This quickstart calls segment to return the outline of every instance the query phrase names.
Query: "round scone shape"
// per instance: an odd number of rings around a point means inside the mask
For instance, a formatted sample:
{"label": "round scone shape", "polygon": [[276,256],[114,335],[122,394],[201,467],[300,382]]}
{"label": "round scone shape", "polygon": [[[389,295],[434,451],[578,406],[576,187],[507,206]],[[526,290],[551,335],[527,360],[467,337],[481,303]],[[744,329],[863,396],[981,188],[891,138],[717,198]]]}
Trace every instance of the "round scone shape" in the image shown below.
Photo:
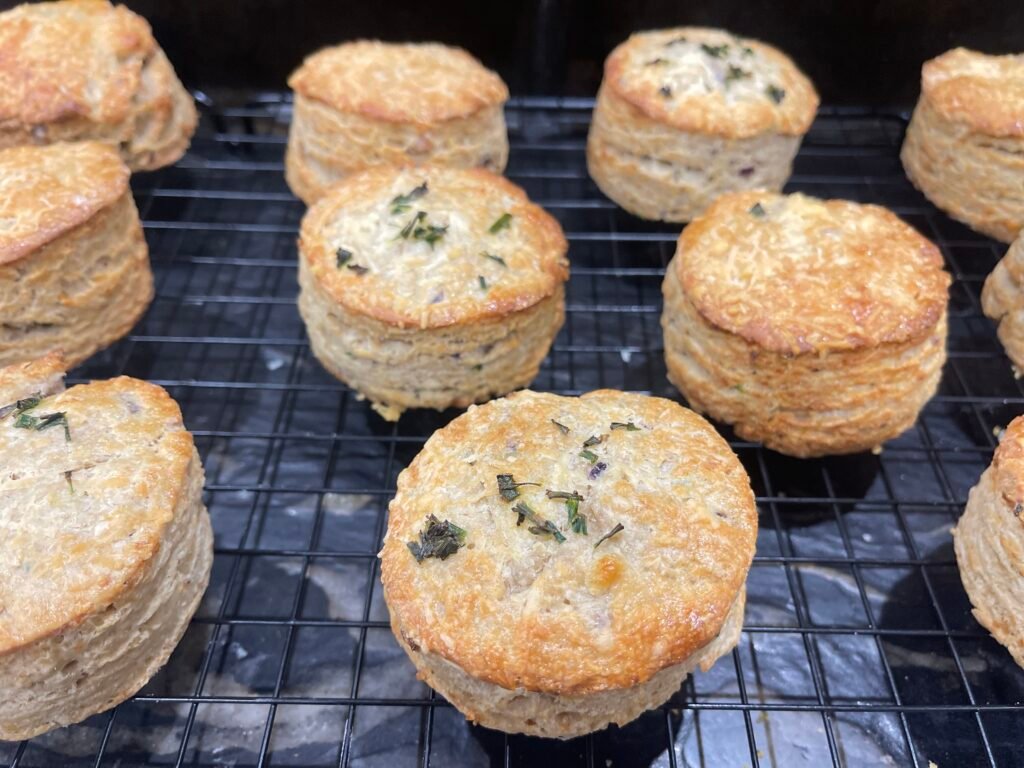
{"label": "round scone shape", "polygon": [[202,501],[203,470],[191,436],[183,427],[179,409],[167,393],[157,386],[125,377],[61,390],[59,359],[50,357],[0,370],[0,586],[0,740],[18,740],[85,719],[130,697],[165,663],[181,637],[205,590],[212,561],[212,529]]}
{"label": "round scone shape", "polygon": [[145,20],[123,6],[114,6],[107,0],[60,0],[56,2],[26,3],[0,14],[0,50],[5,51],[0,63],[0,147],[68,141],[97,140],[117,148],[132,170],[149,170],[171,164],[184,154],[197,124],[197,114],[191,97],[181,84]]}
{"label": "round scone shape", "polygon": [[146,243],[129,185],[129,171],[114,148],[96,141],[0,149],[0,217],[5,223],[0,238],[0,366],[29,360],[62,348],[71,367],[127,334],[144,312],[154,293]]}
{"label": "round scone shape", "polygon": [[981,298],[984,313],[997,323],[998,337],[1018,374],[1024,370],[1024,233],[1011,244],[1004,256],[985,280]]}
{"label": "round scone shape", "polygon": [[961,579],[973,607],[974,616],[1010,653],[1016,663],[1024,668],[1024,417],[1017,417],[1007,427],[990,465],[970,492],[964,513],[953,532],[955,552]]}
{"label": "round scone shape", "polygon": [[715,29],[687,27],[634,34],[607,57],[587,144],[587,159],[590,175],[606,195],[631,213],[649,219],[679,222],[692,220],[723,192],[747,189],[780,190],[790,175],[793,158],[817,111],[818,97],[812,84],[785,54],[766,44]]}
{"label": "round scone shape", "polygon": [[502,79],[464,50],[433,43],[396,44],[364,39],[324,49],[308,57],[288,81],[296,96],[286,158],[286,179],[293,192],[309,205],[321,196],[331,184],[357,171],[376,165],[436,164],[462,168],[482,167],[501,173],[508,160],[508,142],[503,107],[509,92]]}
{"label": "round scone shape", "polygon": [[564,318],[564,282],[568,277],[567,244],[559,224],[512,183],[483,169],[462,170],[442,167],[398,168],[379,166],[345,178],[307,212],[300,229],[299,306],[315,355],[329,371],[370,399],[384,418],[396,420],[404,409],[462,407],[526,386],[535,376]]}
{"label": "round scone shape", "polygon": [[1011,242],[1024,227],[1024,54],[996,56],[957,47],[923,64],[921,94],[906,133],[901,158],[908,177],[938,208],[977,231],[1004,242]]}
{"label": "round scone shape", "polygon": [[704,419],[669,400],[604,390],[573,398],[525,391],[473,408],[433,435],[399,480],[381,556],[384,591],[394,633],[424,679],[471,720],[501,730],[566,739],[631,719],[664,702],[699,663],[705,669],[737,643],[742,622],[745,581],[756,541],[757,515],[748,477],[733,452]]}
{"label": "round scone shape", "polygon": [[724,195],[682,232],[663,284],[665,303],[662,319],[668,376],[696,410],[733,425],[740,437],[759,441],[779,452],[801,457],[854,452],[873,448],[909,428],[937,387],[945,357],[946,311],[949,280],[938,248],[888,210],[877,206],[763,192],[739,192]]}

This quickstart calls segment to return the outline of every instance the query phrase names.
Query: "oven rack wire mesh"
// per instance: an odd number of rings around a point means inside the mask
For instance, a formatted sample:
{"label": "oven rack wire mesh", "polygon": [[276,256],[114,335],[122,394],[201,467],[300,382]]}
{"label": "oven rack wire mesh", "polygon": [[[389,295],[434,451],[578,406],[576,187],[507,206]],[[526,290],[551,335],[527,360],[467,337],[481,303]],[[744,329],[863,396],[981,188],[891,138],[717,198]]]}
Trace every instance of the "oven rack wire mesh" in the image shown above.
{"label": "oven rack wire mesh", "polygon": [[[85,723],[18,744],[0,743],[0,764],[11,766],[474,766],[929,766],[1024,766],[1024,673],[974,621],[956,570],[950,534],[970,489],[990,460],[999,429],[1024,410],[1024,393],[979,306],[979,290],[1004,248],[947,219],[909,185],[898,162],[906,116],[856,109],[823,109],[801,149],[788,190],[887,205],[940,246],[955,280],[951,291],[949,357],[939,391],[912,430],[874,454],[806,461],[788,459],[724,431],[752,478],[761,518],[742,643],[706,673],[696,673],[666,705],[628,726],[563,743],[501,734],[472,726],[418,680],[390,633],[375,561],[396,476],[430,435],[457,413],[408,412],[397,425],[384,422],[313,360],[296,308],[296,233],[304,208],[285,187],[282,160],[292,105],[279,93],[247,95],[224,107],[206,97],[201,128],[187,156],[174,167],[132,179],[157,278],[154,304],[130,336],[72,373],[69,383],[126,374],[162,384],[178,400],[205,462],[207,502],[216,532],[215,568],[204,602],[169,664],[133,699]],[[533,388],[572,395],[607,386],[679,399],[665,378],[660,327],[660,285],[679,227],[640,221],[617,208],[598,191],[586,173],[584,150],[591,99],[520,98],[507,107],[512,152],[507,175],[560,220],[571,244],[566,321]]]}

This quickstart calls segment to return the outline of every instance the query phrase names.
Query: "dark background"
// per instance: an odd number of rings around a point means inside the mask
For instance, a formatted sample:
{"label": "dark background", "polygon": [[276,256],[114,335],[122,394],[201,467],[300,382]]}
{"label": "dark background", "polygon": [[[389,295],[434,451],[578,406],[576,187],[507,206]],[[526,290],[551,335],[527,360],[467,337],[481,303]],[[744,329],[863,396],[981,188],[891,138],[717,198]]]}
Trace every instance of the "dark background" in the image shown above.
{"label": "dark background", "polygon": [[1024,0],[703,0],[529,0],[523,2],[484,0],[382,0],[355,2],[314,0],[127,0],[126,4],[147,18],[187,86],[215,90],[222,87],[283,88],[289,72],[317,47],[359,37],[376,37],[389,40],[434,40],[464,46],[506,79],[514,95],[593,95],[600,80],[601,61],[614,46],[635,30],[686,24],[718,26],[767,41],[787,51],[814,80],[825,104],[909,105],[917,98],[920,63],[957,44],[995,53],[1024,52]]}

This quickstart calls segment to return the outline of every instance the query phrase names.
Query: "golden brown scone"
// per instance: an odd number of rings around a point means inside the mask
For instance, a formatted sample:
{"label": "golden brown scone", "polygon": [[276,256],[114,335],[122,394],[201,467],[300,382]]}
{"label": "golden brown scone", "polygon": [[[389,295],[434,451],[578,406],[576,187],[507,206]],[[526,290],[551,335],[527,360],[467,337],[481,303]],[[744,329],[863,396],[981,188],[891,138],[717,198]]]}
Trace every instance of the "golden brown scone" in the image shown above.
{"label": "golden brown scone", "polygon": [[973,615],[1009,652],[1018,665],[1024,667],[1024,417],[1017,417],[1008,426],[990,465],[970,492],[964,513],[953,532],[956,557],[962,582],[973,606]]}
{"label": "golden brown scone", "polygon": [[501,173],[508,160],[508,143],[503,108],[509,92],[501,78],[463,50],[434,43],[398,44],[362,40],[324,49],[310,56],[288,81],[296,95],[286,158],[286,180],[295,194],[310,205],[333,183],[358,170],[377,165],[435,164],[461,168],[482,167]]}
{"label": "golden brown scone", "polygon": [[907,131],[901,154],[902,162],[910,180],[940,209],[979,232],[1008,243],[1024,228],[1024,55],[992,56],[959,47],[925,63],[922,70],[921,95]]}
{"label": "golden brown scone", "polygon": [[63,389],[59,355],[0,370],[0,740],[20,740],[78,721],[112,707],[135,693],[167,660],[185,630],[207,584],[212,560],[212,532],[202,500],[203,470],[190,434],[184,429],[178,407],[162,388],[126,377]]}
{"label": "golden brown scone", "polygon": [[745,192],[725,194],[682,232],[664,282],[665,309],[662,317],[668,375],[694,408],[733,425],[742,438],[759,441],[779,452],[801,457],[854,452],[872,448],[908,429],[937,387],[945,355],[947,293],[950,282],[938,248],[885,208],[839,200],[824,201],[797,194]]}
{"label": "golden brown scone", "polygon": [[107,0],[64,0],[20,5],[0,14],[0,147],[68,141],[95,140],[115,146],[132,170],[149,170],[172,164],[185,153],[197,122],[195,106],[151,32],[148,22],[123,6],[114,6]]}
{"label": "golden brown scone", "polygon": [[125,335],[144,313],[154,293],[146,243],[128,182],[130,173],[112,146],[91,142],[14,147],[0,150],[0,235],[0,366],[30,360],[53,350],[63,349],[70,368]]}
{"label": "golden brown scone", "polygon": [[393,631],[424,679],[470,719],[489,728],[569,739],[615,723],[624,724],[665,701],[698,664],[705,670],[737,644],[742,623],[746,577],[756,544],[757,514],[747,474],[727,444],[703,418],[669,400],[602,389],[577,398],[525,391],[473,408],[434,434],[398,480],[381,557],[383,585]]}
{"label": "golden brown scone", "polygon": [[399,168],[379,166],[345,178],[309,210],[302,223],[299,244],[299,309],[308,331],[313,352],[328,370],[370,399],[385,419],[396,420],[404,409],[461,407],[528,385],[534,377],[564,319],[564,282],[568,278],[567,243],[556,220],[528,200],[524,192],[506,179],[483,169],[463,170],[443,167]]}
{"label": "golden brown scone", "polygon": [[743,189],[780,190],[790,175],[793,158],[817,111],[818,97],[813,86],[787,56],[771,46],[715,29],[686,27],[634,34],[614,50],[607,60],[587,143],[587,158],[590,175],[605,194],[628,211],[644,218],[677,222],[690,221],[721,193]]}
{"label": "golden brown scone", "polygon": [[996,322],[998,336],[1017,373],[1024,371],[1024,235],[1021,235],[1012,243],[1007,252],[986,279],[981,296],[984,313]]}

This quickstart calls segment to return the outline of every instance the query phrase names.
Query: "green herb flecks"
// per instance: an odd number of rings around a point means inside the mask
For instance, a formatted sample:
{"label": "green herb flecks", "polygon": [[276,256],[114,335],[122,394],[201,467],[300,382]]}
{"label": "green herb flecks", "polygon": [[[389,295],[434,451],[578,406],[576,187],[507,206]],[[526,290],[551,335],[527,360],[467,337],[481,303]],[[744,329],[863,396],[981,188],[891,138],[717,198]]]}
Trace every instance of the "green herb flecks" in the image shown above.
{"label": "green herb flecks", "polygon": [[749,210],[750,215],[760,218],[764,218],[766,215],[766,211],[760,202],[756,202]]}
{"label": "green herb flecks", "polygon": [[65,435],[66,441],[70,441],[70,434],[69,425],[66,416],[66,412],[58,412],[42,415],[37,417],[23,411],[17,418],[14,423],[15,428],[27,429],[37,431],[42,431],[55,426],[63,426]]}
{"label": "green herb flecks", "polygon": [[419,210],[415,215],[400,231],[396,239],[402,239],[407,240],[411,239],[426,242],[432,249],[435,243],[444,237],[448,229],[447,225],[440,226],[427,223],[427,213]]}
{"label": "green herb flecks", "polygon": [[422,184],[403,195],[399,195],[392,199],[391,204],[391,214],[395,215],[403,213],[410,209],[412,203],[427,194],[428,190],[428,185],[425,180]]}
{"label": "green herb flecks", "polygon": [[553,419],[551,419],[551,423],[555,425],[563,434],[568,434],[570,430],[568,427]]}
{"label": "green herb flecks", "polygon": [[494,254],[484,251],[480,255],[485,258],[489,259],[499,264],[503,267],[507,268],[507,264],[503,258]]}
{"label": "green herb flecks", "polygon": [[765,91],[766,95],[776,104],[780,104],[784,99],[786,94],[785,90],[772,84],[766,86]]}
{"label": "green herb flecks", "polygon": [[42,396],[39,392],[27,398],[21,399],[0,409],[0,418],[3,418],[12,413],[17,416],[24,412],[32,409],[38,406],[42,401]]}
{"label": "green herb flecks", "polygon": [[729,65],[727,71],[724,81],[727,87],[733,82],[734,82],[751,77],[751,73],[735,65]]}
{"label": "green herb flecks", "polygon": [[645,66],[652,66],[663,65],[668,63],[667,59],[660,57],[658,57],[645,62]]}
{"label": "green herb flecks", "polygon": [[466,531],[447,520],[441,521],[433,513],[426,518],[426,528],[419,533],[419,542],[413,541],[407,542],[407,546],[418,563],[428,558],[436,558],[443,560],[457,552],[465,543]]}
{"label": "green herb flecks", "polygon": [[579,504],[583,501],[583,497],[576,491],[570,492],[546,490],[546,496],[550,499],[561,499],[565,501],[568,521],[571,528],[576,534],[588,535],[586,519],[584,515],[579,514]]}
{"label": "green herb flecks", "polygon": [[481,290],[486,291],[488,290],[488,284],[484,276],[478,274],[478,283]]}
{"label": "green herb flecks", "polygon": [[672,95],[672,87],[668,85],[664,85],[659,88],[659,93],[664,97],[669,99]]}
{"label": "green herb flecks", "polygon": [[339,269],[351,262],[353,255],[352,251],[349,250],[342,247],[339,247],[336,252],[336,265]]}
{"label": "green herb flecks", "polygon": [[670,47],[674,45],[680,44],[684,44],[687,42],[687,38],[684,36],[679,36],[674,38],[666,43],[665,44],[666,47]]}
{"label": "green herb flecks", "polygon": [[722,58],[728,54],[729,48],[729,44],[722,44],[714,46],[703,43],[700,46],[702,51],[707,55],[713,58]]}
{"label": "green herb flecks", "polygon": [[579,456],[584,459],[593,465],[598,459],[598,455],[589,450],[585,449],[580,452]]}
{"label": "green herb flecks", "polygon": [[519,502],[513,507],[513,511],[518,514],[517,525],[521,525],[524,520],[528,520],[533,524],[528,528],[529,532],[535,535],[552,535],[559,544],[566,540],[565,537],[554,523],[541,517],[531,508],[523,502]]}
{"label": "green herb flecks", "polygon": [[510,226],[512,218],[512,214],[505,212],[490,226],[488,231],[492,234],[496,234],[502,230],[507,228]]}
{"label": "green herb flecks", "polygon": [[69,488],[71,494],[75,493],[74,485],[72,479],[72,470],[64,471],[64,476]]}
{"label": "green herb flecks", "polygon": [[601,435],[599,436],[592,436],[586,439],[583,444],[583,448],[588,448],[600,444],[603,440],[605,436]]}
{"label": "green herb flecks", "polygon": [[350,264],[346,267],[354,273],[361,276],[369,272],[369,268],[361,265],[355,264]]}
{"label": "green herb flecks", "polygon": [[593,548],[595,549],[601,545],[605,541],[611,538],[619,533],[624,530],[624,526],[620,523],[617,523],[610,531],[599,539]]}
{"label": "green herb flecks", "polygon": [[613,422],[609,425],[611,430],[640,431],[640,427],[636,426],[633,422]]}
{"label": "green herb flecks", "polygon": [[754,52],[752,48],[748,46],[742,46],[741,50],[744,57],[753,56]]}
{"label": "green herb flecks", "polygon": [[512,501],[520,496],[518,488],[522,486],[539,486],[539,483],[523,482],[515,482],[513,474],[499,474],[497,477],[498,490],[503,499],[507,501]]}

